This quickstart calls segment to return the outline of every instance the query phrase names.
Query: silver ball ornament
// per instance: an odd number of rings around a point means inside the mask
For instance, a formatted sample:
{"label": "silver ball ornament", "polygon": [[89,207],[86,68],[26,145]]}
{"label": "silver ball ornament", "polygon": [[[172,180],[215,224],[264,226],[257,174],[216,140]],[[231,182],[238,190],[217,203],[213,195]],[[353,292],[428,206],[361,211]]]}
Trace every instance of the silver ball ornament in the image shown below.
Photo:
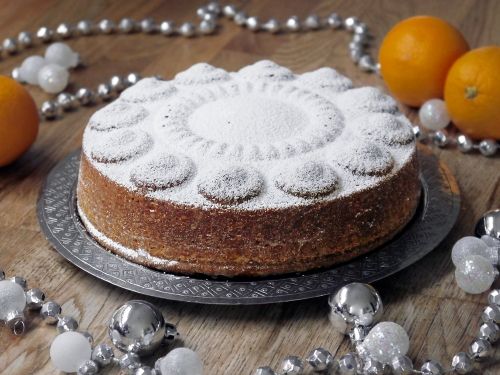
{"label": "silver ball ornament", "polygon": [[344,20],[344,25],[346,29],[347,30],[353,32],[354,32],[355,27],[359,24],[359,20],[356,17],[352,16],[353,17],[349,17]]}
{"label": "silver ball ornament", "polygon": [[481,361],[486,359],[490,357],[493,353],[493,348],[490,342],[481,338],[479,338],[474,340],[471,344],[469,349],[469,353],[475,361]]}
{"label": "silver ball ornament", "polygon": [[40,289],[36,288],[32,288],[26,292],[26,304],[28,309],[31,310],[36,310],[41,308],[44,302],[45,298],[45,294]]}
{"label": "silver ball ornament", "polygon": [[65,111],[69,111],[76,108],[78,104],[78,102],[77,98],[73,95],[69,93],[63,92],[58,95],[56,99],[57,104]]}
{"label": "silver ball ornament", "polygon": [[[486,212],[483,216],[478,222],[475,229],[476,235],[481,236],[486,235],[490,237],[494,240],[500,240],[500,209],[497,209]],[[496,242],[491,240],[488,242]]]}
{"label": "silver ball ornament", "polygon": [[247,16],[245,12],[240,11],[235,14],[233,20],[234,18],[234,21],[237,25],[242,26],[246,24],[246,22]]}
{"label": "silver ball ornament", "polygon": [[21,288],[26,289],[27,289],[27,281],[25,278],[18,276],[13,276],[15,277],[10,277],[8,280],[14,283],[19,285]]}
{"label": "silver ball ornament", "polygon": [[176,32],[175,23],[172,21],[166,20],[160,23],[160,33],[163,35],[168,36],[172,35]]}
{"label": "silver ball ornament", "polygon": [[33,44],[33,37],[31,33],[27,31],[21,31],[19,34],[17,39],[20,46],[24,48],[28,48],[32,46]]}
{"label": "silver ball ornament", "polygon": [[481,316],[483,322],[493,322],[499,325],[500,321],[500,307],[497,305],[491,305],[486,307],[485,308]]}
{"label": "silver ball ornament", "polygon": [[72,37],[73,31],[72,27],[68,24],[64,23],[60,23],[56,29],[56,35],[63,39],[67,39]]}
{"label": "silver ball ornament", "polygon": [[369,55],[362,55],[358,62],[358,65],[362,71],[369,72],[373,72],[375,69],[375,62],[371,56]]}
{"label": "silver ball ornament", "polygon": [[137,73],[129,73],[124,79],[126,86],[131,86],[136,84],[141,78],[141,76]]}
{"label": "silver ball ornament", "polygon": [[56,327],[58,333],[62,333],[70,331],[76,331],[78,328],[78,322],[73,318],[69,316],[60,316],[59,315],[58,320]]}
{"label": "silver ball ornament", "polygon": [[83,88],[78,89],[76,93],[76,97],[81,105],[85,106],[94,104],[95,99],[95,95],[93,91],[87,88],[81,87]]}
{"label": "silver ball ornament", "polygon": [[141,367],[140,357],[137,354],[133,353],[125,353],[119,360],[119,365],[121,369],[128,371],[132,373],[137,369]]}
{"label": "silver ball ornament", "polygon": [[363,370],[363,374],[366,375],[380,375],[384,374],[384,366],[381,362],[377,361],[372,358],[368,358],[364,361]]}
{"label": "silver ball ornament", "polygon": [[444,370],[442,366],[437,362],[433,360],[428,360],[422,365],[421,370],[422,374],[427,375],[442,375],[444,374]]}
{"label": "silver ball ornament", "polygon": [[220,4],[216,1],[211,1],[207,6],[207,10],[211,13],[215,15],[218,15],[222,13],[222,9]]}
{"label": "silver ball ornament", "polygon": [[333,356],[330,352],[323,348],[318,348],[311,351],[307,357],[306,360],[313,369],[314,371],[318,372],[325,371],[331,368],[333,363],[335,362]]}
{"label": "silver ball ornament", "polygon": [[52,301],[46,301],[42,306],[40,313],[46,324],[56,324],[58,321],[58,315],[61,314],[62,310],[60,306],[56,303]]}
{"label": "silver ball ornament", "polygon": [[343,21],[341,17],[336,13],[333,13],[328,16],[327,21],[328,26],[333,29],[337,29],[343,26]]}
{"label": "silver ball ornament", "polygon": [[362,373],[363,367],[361,362],[354,353],[348,353],[339,358],[339,366],[338,373],[341,375],[355,375],[359,372]]}
{"label": "silver ball ornament", "polygon": [[212,34],[215,32],[216,28],[216,23],[213,21],[207,20],[203,20],[200,22],[199,29],[200,33],[206,35]]}
{"label": "silver ball ornament", "polygon": [[52,120],[56,118],[58,116],[59,112],[59,108],[55,102],[50,100],[42,103],[41,108],[41,112],[44,118],[48,120]]}
{"label": "silver ball ornament", "polygon": [[455,372],[459,374],[466,374],[470,373],[473,369],[473,365],[472,361],[470,357],[467,353],[463,352],[459,352],[453,357],[452,362],[452,367]]}
{"label": "silver ball ornament", "polygon": [[50,42],[53,38],[53,31],[47,27],[43,26],[44,27],[41,27],[37,30],[36,35],[37,39],[44,43],[46,43]]}
{"label": "silver ball ornament", "polygon": [[25,331],[26,327],[26,323],[24,314],[22,311],[16,310],[12,310],[14,311],[9,312],[5,318],[4,321],[5,325],[11,330],[13,334],[17,336],[22,335]]}
{"label": "silver ball ornament", "polygon": [[302,360],[298,357],[296,356],[287,356],[282,362],[281,369],[282,367],[282,372],[280,372],[284,375],[300,375],[303,373],[304,369],[304,364]]}
{"label": "silver ball ornament", "polygon": [[125,18],[121,19],[118,25],[118,28],[120,32],[125,33],[131,33],[135,31],[135,29],[136,25],[134,20],[130,18]]}
{"label": "silver ball ornament", "polygon": [[114,96],[114,92],[112,89],[110,84],[106,83],[102,83],[98,85],[97,90],[97,94],[103,101],[107,101],[111,100]]}
{"label": "silver ball ornament", "polygon": [[179,32],[182,36],[187,37],[191,37],[195,36],[196,31],[195,27],[192,23],[188,22],[184,22],[179,28]]}
{"label": "silver ball ornament", "polygon": [[79,34],[85,36],[91,35],[93,31],[93,25],[91,21],[87,20],[82,20],[77,23],[76,28]]}
{"label": "silver ball ornament", "polygon": [[305,27],[310,30],[316,30],[320,28],[321,27],[321,23],[320,18],[316,15],[308,15],[304,22]]}
{"label": "silver ball ornament", "polygon": [[488,301],[491,305],[495,305],[500,306],[500,290],[496,289],[493,289],[488,295]]}
{"label": "silver ball ornament", "polygon": [[479,144],[479,150],[483,156],[494,156],[498,148],[498,145],[496,141],[491,139],[487,139],[482,141]]}
{"label": "silver ball ornament", "polygon": [[361,58],[363,55],[364,57],[364,52],[362,48],[359,48],[355,49],[350,49],[349,54],[352,61],[357,64]]}
{"label": "silver ball ornament", "polygon": [[236,15],[237,11],[237,7],[232,4],[228,4],[224,6],[222,11],[225,17],[226,16],[228,18],[232,18]]}
{"label": "silver ball ornament", "polygon": [[271,33],[278,33],[281,29],[281,27],[279,21],[273,18],[272,18],[262,25],[262,27],[263,29]]}
{"label": "silver ball ornament", "polygon": [[115,75],[110,78],[109,83],[110,88],[115,92],[119,92],[123,91],[126,87],[126,85],[122,77],[118,75]]}
{"label": "silver ball ornament", "polygon": [[255,16],[251,16],[246,19],[246,25],[249,30],[254,31],[258,31],[260,28],[260,20]]}
{"label": "silver ball ornament", "polygon": [[155,23],[153,18],[148,18],[141,20],[139,25],[142,32],[145,33],[150,34],[155,32],[156,30]]}
{"label": "silver ball ornament", "polygon": [[432,140],[435,145],[441,148],[445,148],[448,143],[448,138],[446,134],[442,131],[438,130],[437,132],[436,130],[432,136]]}
{"label": "silver ball ornament", "polygon": [[92,360],[96,362],[99,366],[104,367],[111,364],[112,363],[114,358],[114,354],[113,350],[109,345],[105,344],[99,344],[93,349],[92,354]]}
{"label": "silver ball ornament", "polygon": [[268,366],[264,366],[256,369],[256,372],[255,370],[254,375],[277,375],[275,371],[271,368]]}
{"label": "silver ball ornament", "polygon": [[398,356],[392,359],[391,365],[393,372],[394,375],[410,375],[414,372],[412,360],[408,357],[408,356],[404,355],[402,356]]}
{"label": "silver ball ornament", "polygon": [[110,34],[114,32],[115,30],[115,26],[114,22],[108,19],[103,19],[98,23],[98,27],[99,31],[103,34]]}
{"label": "silver ball ornament", "polygon": [[155,375],[157,374],[156,370],[153,369],[148,366],[141,366],[135,370],[134,375]]}
{"label": "silver ball ornament", "polygon": [[367,25],[363,23],[356,23],[353,28],[354,33],[358,35],[368,35],[369,30]]}
{"label": "silver ball ornament", "polygon": [[98,366],[95,362],[91,360],[86,361],[80,365],[77,371],[77,375],[95,375],[97,374],[99,370]]}
{"label": "silver ball ornament", "polygon": [[300,30],[301,28],[300,20],[298,16],[292,16],[286,20],[286,27],[289,31],[296,32]]}
{"label": "silver ball ornament", "polygon": [[457,146],[460,151],[464,153],[470,152],[473,148],[474,145],[472,140],[467,136],[462,134],[459,134],[456,141],[457,142]]}
{"label": "silver ball ornament", "polygon": [[5,38],[2,44],[3,50],[10,54],[16,54],[18,51],[18,44],[16,39],[14,38]]}

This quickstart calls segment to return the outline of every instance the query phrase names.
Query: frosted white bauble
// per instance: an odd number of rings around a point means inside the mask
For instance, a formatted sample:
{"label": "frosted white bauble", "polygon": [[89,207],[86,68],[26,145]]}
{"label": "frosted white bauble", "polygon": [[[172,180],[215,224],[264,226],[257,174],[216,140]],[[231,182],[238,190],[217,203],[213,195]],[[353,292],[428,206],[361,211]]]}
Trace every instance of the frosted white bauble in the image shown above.
{"label": "frosted white bauble", "polygon": [[38,82],[43,90],[49,93],[58,93],[62,91],[67,86],[69,78],[69,74],[67,70],[59,65],[53,64],[48,64],[41,69],[38,73]]}
{"label": "frosted white bauble", "polygon": [[77,372],[77,371],[81,364],[91,358],[91,345],[87,337],[78,332],[68,331],[57,336],[53,341],[50,348],[50,357],[54,367],[61,371],[69,373]]}
{"label": "frosted white bauble", "polygon": [[439,99],[432,99],[425,102],[421,107],[419,111],[419,116],[421,124],[426,128],[430,130],[440,130],[445,128],[450,122],[450,118],[444,101]]}
{"label": "frosted white bauble", "polygon": [[47,63],[43,57],[39,56],[30,56],[23,61],[19,70],[20,79],[30,84],[34,85],[38,85],[38,74],[41,68]]}
{"label": "frosted white bauble", "polygon": [[455,276],[458,286],[466,292],[473,294],[479,294],[489,289],[495,280],[496,274],[495,269],[488,259],[478,255],[470,255],[463,259],[457,266],[455,272]]}
{"label": "frosted white bauble", "polygon": [[16,283],[12,282],[8,280],[0,281],[0,320],[5,320],[10,312],[16,311],[21,312],[23,311],[26,305],[26,296],[24,291],[22,287]]}
{"label": "frosted white bauble", "polygon": [[50,45],[46,50],[45,54],[45,58],[48,63],[52,63],[60,66],[65,68],[69,68],[76,67],[78,63],[78,53],[73,52],[73,50],[67,45],[63,43],[58,42]]}
{"label": "frosted white bauble", "polygon": [[197,353],[187,348],[177,348],[168,353],[160,362],[160,367],[161,375],[203,375],[203,364]]}
{"label": "frosted white bauble", "polygon": [[452,260],[454,265],[457,266],[467,257],[471,255],[478,255],[489,260],[492,264],[496,264],[498,260],[498,254],[496,251],[492,251],[484,241],[476,237],[471,236],[467,236],[462,238],[456,242],[452,249]]}
{"label": "frosted white bauble", "polygon": [[393,322],[381,322],[373,327],[368,334],[362,344],[366,350],[368,350],[370,357],[384,364],[391,364],[393,359],[396,357],[406,355],[409,349],[409,338],[404,328],[401,326]]}

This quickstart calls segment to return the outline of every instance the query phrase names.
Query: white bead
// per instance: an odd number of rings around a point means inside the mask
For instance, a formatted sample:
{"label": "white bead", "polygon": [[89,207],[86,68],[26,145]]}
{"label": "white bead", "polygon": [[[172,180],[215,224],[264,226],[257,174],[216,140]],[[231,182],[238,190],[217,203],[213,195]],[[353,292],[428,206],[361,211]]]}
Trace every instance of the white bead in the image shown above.
{"label": "white bead", "polygon": [[40,56],[30,56],[24,60],[20,68],[20,78],[24,81],[30,84],[34,85],[38,85],[38,73],[41,68],[47,64],[44,58]]}
{"label": "white bead", "polygon": [[407,355],[406,354],[409,348],[409,338],[403,327],[393,322],[381,322],[374,326],[367,335],[362,345],[367,349],[371,357],[376,360],[385,364],[390,364],[394,357]]}
{"label": "white bead", "polygon": [[168,353],[165,357],[161,359],[160,364],[161,374],[184,375],[203,375],[203,364],[197,353],[187,348],[177,348]]}
{"label": "white bead", "polygon": [[91,345],[87,338],[79,332],[69,331],[70,332],[65,332],[57,336],[53,341],[50,348],[50,357],[53,364],[58,370],[69,373],[76,372],[80,366],[83,363],[91,358]]}
{"label": "white bead", "polygon": [[444,101],[439,99],[432,99],[425,102],[421,107],[419,111],[419,116],[422,126],[428,129],[433,130],[440,130],[445,128],[450,122],[450,118]]}
{"label": "white bead", "polygon": [[79,58],[77,53],[73,52],[73,51],[69,46],[64,43],[53,43],[46,49],[45,56],[45,60],[49,63],[53,63],[65,68],[72,68],[77,66]]}
{"label": "white bead", "polygon": [[0,320],[6,320],[9,314],[15,311],[19,312],[23,311],[26,305],[26,298],[25,293],[22,287],[16,283],[8,280],[0,281]]}
{"label": "white bead", "polygon": [[477,255],[470,255],[462,260],[457,266],[455,272],[455,276],[458,286],[466,292],[473,294],[479,294],[489,289],[494,281],[496,276],[495,269],[488,259]]}
{"label": "white bead", "polygon": [[67,86],[69,78],[69,74],[67,70],[59,65],[53,64],[48,64],[41,69],[38,73],[38,82],[43,90],[49,93],[58,93],[62,91]]}
{"label": "white bead", "polygon": [[498,252],[491,249],[480,239],[472,236],[468,236],[462,238],[456,242],[452,249],[452,258],[453,264],[457,267],[466,258],[471,255],[478,255],[487,259],[489,259],[492,264],[498,264]]}

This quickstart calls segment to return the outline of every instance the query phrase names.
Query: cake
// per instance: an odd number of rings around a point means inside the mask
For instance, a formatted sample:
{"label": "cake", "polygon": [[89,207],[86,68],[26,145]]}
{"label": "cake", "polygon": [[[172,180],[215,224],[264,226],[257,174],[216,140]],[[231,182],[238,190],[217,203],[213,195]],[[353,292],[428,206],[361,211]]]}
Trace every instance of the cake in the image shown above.
{"label": "cake", "polygon": [[390,239],[409,222],[419,202],[420,186],[415,140],[409,120],[399,112],[395,101],[375,87],[354,88],[350,80],[333,69],[325,68],[302,74],[295,73],[266,59],[235,72],[228,72],[204,63],[196,64],[169,81],[146,77],[123,92],[117,100],[94,113],[85,128],[77,190],[77,204],[80,217],[90,235],[105,248],[138,264],[173,273],[252,277],[306,271],[347,261],[373,249]]}

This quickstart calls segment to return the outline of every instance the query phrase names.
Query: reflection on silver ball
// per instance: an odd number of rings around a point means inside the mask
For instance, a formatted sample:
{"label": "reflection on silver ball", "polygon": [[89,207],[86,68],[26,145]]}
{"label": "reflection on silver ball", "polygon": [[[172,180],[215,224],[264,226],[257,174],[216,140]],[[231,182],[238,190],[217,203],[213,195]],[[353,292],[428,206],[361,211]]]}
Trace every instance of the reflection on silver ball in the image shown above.
{"label": "reflection on silver ball", "polygon": [[195,34],[195,27],[192,23],[188,22],[184,22],[179,28],[179,32],[182,36],[189,37],[193,37]]}
{"label": "reflection on silver ball", "polygon": [[485,156],[493,156],[496,152],[498,148],[497,142],[491,139],[487,139],[482,141],[479,143],[479,149],[481,153]]}
{"label": "reflection on silver ball", "polygon": [[85,35],[83,36],[91,35],[93,30],[93,25],[91,21],[87,20],[82,20],[77,23],[77,30],[80,35]]}
{"label": "reflection on silver ball", "polygon": [[473,148],[473,142],[468,136],[461,134],[457,136],[457,146],[460,151],[465,153],[470,152]]}
{"label": "reflection on silver ball", "polygon": [[279,32],[281,27],[279,21],[273,18],[272,18],[262,25],[263,29],[272,33],[276,33]]}
{"label": "reflection on silver ball", "polygon": [[21,47],[27,48],[32,46],[33,44],[33,37],[31,33],[26,31],[21,31],[18,36],[18,42]]}
{"label": "reflection on silver ball", "polygon": [[176,31],[174,22],[172,21],[167,20],[160,23],[160,31],[162,35],[168,36],[172,35]]}
{"label": "reflection on silver ball", "polygon": [[115,311],[108,325],[108,333],[114,345],[119,349],[123,351],[136,353],[141,355],[150,353],[157,349],[164,339],[165,331],[165,321],[161,312],[153,305],[145,301],[138,300],[134,300],[126,303]]}
{"label": "reflection on silver ball", "polygon": [[287,19],[286,24],[287,29],[290,31],[295,32],[299,31],[301,27],[300,20],[297,16],[291,16],[291,17]]}

